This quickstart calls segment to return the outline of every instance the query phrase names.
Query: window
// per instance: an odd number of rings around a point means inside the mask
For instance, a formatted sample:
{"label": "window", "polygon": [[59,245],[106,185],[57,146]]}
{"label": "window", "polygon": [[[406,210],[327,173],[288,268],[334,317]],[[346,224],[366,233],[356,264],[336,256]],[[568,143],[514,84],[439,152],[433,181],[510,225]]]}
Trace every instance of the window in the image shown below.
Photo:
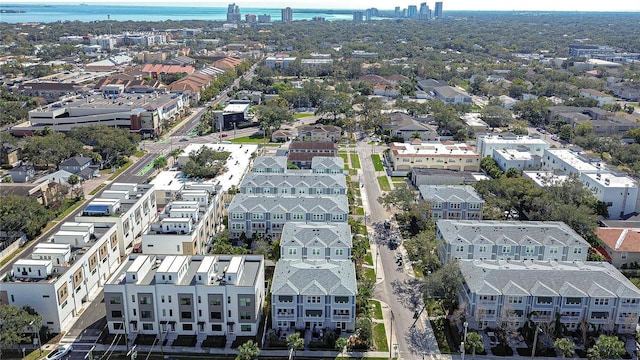
{"label": "window", "polygon": [[121,297],[117,296],[118,297],[111,297],[110,302],[110,304],[121,304]]}
{"label": "window", "polygon": [[313,214],[312,217],[313,220],[316,221],[321,221],[325,219],[325,218],[324,214]]}
{"label": "window", "polygon": [[214,331],[222,331],[222,325],[220,324],[212,324],[211,328],[213,332]]}
{"label": "window", "polygon": [[246,307],[251,306],[251,298],[247,297],[247,298],[240,297],[242,298],[239,298],[239,306],[244,306]]}
{"label": "window", "polygon": [[432,209],[442,209],[442,203],[440,202],[433,202],[432,205]]}
{"label": "window", "polygon": [[243,320],[251,320],[251,312],[240,312],[240,319]]}
{"label": "window", "polygon": [[553,300],[552,301],[552,297],[537,297],[537,304],[552,304]]}
{"label": "window", "polygon": [[135,297],[135,295],[131,295],[132,300],[131,300],[134,304],[136,302]]}
{"label": "window", "polygon": [[533,246],[526,246],[525,251],[526,254],[533,254],[535,250],[535,247]]}
{"label": "window", "polygon": [[193,324],[186,323],[182,325],[183,331],[192,331],[193,329]]}
{"label": "window", "polygon": [[289,302],[287,303],[293,302],[293,296],[281,296],[283,295],[279,296],[278,297],[279,302]]}
{"label": "window", "polygon": [[510,253],[511,251],[511,246],[502,246],[502,253]]}
{"label": "window", "polygon": [[295,213],[293,214],[292,215],[292,220],[304,220],[305,218],[305,214],[301,213]]}
{"label": "window", "polygon": [[251,326],[252,325],[241,325],[241,327],[240,331],[243,332],[248,332],[252,331]]}
{"label": "window", "polygon": [[252,215],[252,219],[257,220],[263,220],[264,218],[264,213],[253,213]]}
{"label": "window", "polygon": [[318,248],[313,248],[312,251],[312,255],[320,255],[321,250]]}
{"label": "window", "polygon": [[209,300],[209,305],[212,306],[220,306],[221,304],[221,299],[219,298],[213,298]]}
{"label": "window", "polygon": [[111,313],[111,317],[114,318],[122,318],[122,311],[118,310],[113,310]]}
{"label": "window", "polygon": [[461,204],[459,203],[450,203],[449,206],[450,209],[459,209],[461,208]]}
{"label": "window", "polygon": [[273,214],[272,215],[272,220],[283,220],[284,218],[284,214],[280,213],[275,213]]}
{"label": "window", "polygon": [[191,305],[191,298],[185,297],[181,298],[180,299],[179,301],[180,305]]}
{"label": "window", "polygon": [[334,302],[342,304],[350,302],[349,301],[349,297],[347,296],[335,296],[334,298]]}
{"label": "window", "polygon": [[478,251],[482,253],[488,252],[487,251],[487,247],[486,245],[482,245],[478,247]]}
{"label": "window", "polygon": [[188,311],[185,311],[181,312],[181,318],[186,319],[191,319],[192,317],[192,313]]}
{"label": "window", "polygon": [[627,259],[628,255],[628,252],[622,252],[621,255],[621,259]]}
{"label": "window", "polygon": [[232,219],[241,220],[239,219],[244,219],[244,213],[232,213],[231,215]]}
{"label": "window", "polygon": [[151,304],[151,297],[147,296],[139,296],[139,304],[143,305],[147,305]]}
{"label": "window", "polygon": [[152,312],[147,310],[147,311],[144,310],[140,312],[141,314],[141,319],[152,319]]}
{"label": "window", "polygon": [[320,303],[320,296],[307,296],[307,303]]}
{"label": "window", "polygon": [[153,329],[153,323],[143,323],[143,330],[152,331]]}
{"label": "window", "polygon": [[463,245],[458,245],[457,247],[456,245],[456,250],[457,252],[461,252],[465,250]]}
{"label": "window", "polygon": [[344,220],[344,215],[342,214],[332,214],[332,221],[340,221]]}
{"label": "window", "polygon": [[340,256],[344,255],[343,254],[343,249],[336,249],[335,251],[335,255]]}
{"label": "window", "polygon": [[581,254],[582,252],[582,248],[574,248],[574,254]]}
{"label": "window", "polygon": [[567,297],[565,300],[565,304],[568,305],[580,305],[581,303],[581,298],[575,297]]}
{"label": "window", "polygon": [[507,302],[510,304],[520,304],[523,302],[523,298],[521,297],[514,296],[510,296],[507,298]]}
{"label": "window", "polygon": [[220,320],[221,318],[221,312],[211,312],[210,316],[212,320],[213,319]]}
{"label": "window", "polygon": [[296,255],[297,253],[297,249],[295,248],[289,248],[288,250],[288,254],[291,255]]}
{"label": "window", "polygon": [[557,247],[553,246],[555,247],[550,247],[549,249],[549,253],[552,254],[558,254],[558,249],[559,251],[558,247]]}
{"label": "window", "polygon": [[609,304],[609,299],[607,298],[595,298],[594,303],[596,305],[605,306]]}
{"label": "window", "polygon": [[171,303],[172,302],[172,298],[170,294],[168,297],[168,302]]}

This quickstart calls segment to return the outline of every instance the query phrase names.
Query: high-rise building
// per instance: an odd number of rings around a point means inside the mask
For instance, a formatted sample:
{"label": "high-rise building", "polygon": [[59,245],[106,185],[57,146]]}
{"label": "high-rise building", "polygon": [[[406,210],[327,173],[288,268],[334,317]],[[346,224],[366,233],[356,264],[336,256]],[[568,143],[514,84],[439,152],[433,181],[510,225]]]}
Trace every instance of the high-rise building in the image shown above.
{"label": "high-rise building", "polygon": [[401,8],[398,6],[396,6],[394,12],[395,16],[398,17],[402,16]]}
{"label": "high-rise building", "polygon": [[282,22],[289,22],[293,21],[293,10],[289,7],[288,7],[281,10]]}
{"label": "high-rise building", "polygon": [[235,3],[232,3],[228,5],[227,17],[227,21],[234,22],[241,21],[241,14],[239,8]]}
{"label": "high-rise building", "polygon": [[245,17],[245,22],[250,23],[254,23],[258,20],[256,20],[256,15],[254,14],[246,14]]}
{"label": "high-rise building", "polygon": [[416,18],[418,14],[418,9],[416,5],[409,5],[407,11],[407,17],[412,18]]}
{"label": "high-rise building", "polygon": [[429,7],[426,2],[420,3],[419,16],[422,19],[429,19],[431,14]]}
{"label": "high-rise building", "polygon": [[353,21],[363,21],[364,15],[365,14],[361,11],[354,11],[353,14]]}
{"label": "high-rise building", "polygon": [[434,17],[439,19],[442,18],[443,4],[442,2],[436,2],[435,4],[435,8]]}
{"label": "high-rise building", "polygon": [[261,14],[263,15],[258,15],[257,19],[259,23],[270,23],[271,21],[271,15],[267,14]]}

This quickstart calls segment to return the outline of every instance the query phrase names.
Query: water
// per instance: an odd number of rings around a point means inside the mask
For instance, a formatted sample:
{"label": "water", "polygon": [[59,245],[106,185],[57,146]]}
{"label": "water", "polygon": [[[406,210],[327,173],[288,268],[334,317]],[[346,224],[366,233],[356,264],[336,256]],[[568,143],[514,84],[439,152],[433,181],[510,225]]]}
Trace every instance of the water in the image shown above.
{"label": "water", "polygon": [[[107,20],[107,14],[112,21],[134,21],[197,20],[226,21],[226,7],[187,7],[165,6],[138,6],[116,5],[82,5],[75,5],[11,4],[0,4],[0,10],[7,11],[23,11],[19,13],[0,13],[0,22],[14,23],[31,22],[40,22],[77,21],[86,22]],[[323,17],[328,21],[341,20],[352,20],[352,10],[326,10],[294,9],[293,20],[309,20],[317,16]],[[240,8],[243,18],[245,14],[253,14],[257,15],[268,14],[273,22],[281,21],[281,9],[253,8]]]}

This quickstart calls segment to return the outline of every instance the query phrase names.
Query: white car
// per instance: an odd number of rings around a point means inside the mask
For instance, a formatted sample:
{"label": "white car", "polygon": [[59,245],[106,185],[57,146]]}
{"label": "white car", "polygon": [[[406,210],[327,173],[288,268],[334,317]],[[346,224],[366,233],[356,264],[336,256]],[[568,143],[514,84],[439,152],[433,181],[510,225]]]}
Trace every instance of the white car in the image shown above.
{"label": "white car", "polygon": [[69,344],[65,344],[60,346],[47,355],[45,359],[48,360],[55,360],[62,359],[69,354],[72,350],[72,345]]}

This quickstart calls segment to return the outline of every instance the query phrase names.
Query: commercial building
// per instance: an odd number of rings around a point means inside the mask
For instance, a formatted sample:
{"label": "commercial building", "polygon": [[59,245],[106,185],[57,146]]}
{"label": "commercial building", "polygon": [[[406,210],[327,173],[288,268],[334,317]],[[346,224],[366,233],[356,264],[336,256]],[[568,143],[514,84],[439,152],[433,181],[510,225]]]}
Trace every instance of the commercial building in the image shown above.
{"label": "commercial building", "polygon": [[109,333],[125,335],[132,342],[137,335],[157,335],[161,342],[174,340],[178,335],[196,335],[199,340],[204,340],[207,336],[226,335],[227,340],[233,340],[237,336],[255,336],[258,332],[258,327],[265,297],[264,260],[262,256],[252,255],[241,256],[225,255],[199,256],[179,256],[131,255],[105,285],[104,300]]}
{"label": "commercial building", "polygon": [[117,238],[117,226],[112,224],[68,223],[63,224],[58,232],[53,237],[26,250],[14,264],[11,270],[0,277],[0,305],[10,305],[20,307],[27,306],[35,310],[42,318],[42,324],[54,333],[68,331],[75,319],[97,294],[110,276],[120,265],[121,247]]}
{"label": "commercial building", "polygon": [[481,220],[483,208],[485,202],[479,195],[472,186],[466,185],[422,185],[418,187],[420,195],[420,199],[428,201],[431,205],[431,215],[434,220],[445,219],[468,220]]}
{"label": "commercial building", "polygon": [[586,260],[590,244],[567,225],[561,222],[541,222],[533,221],[527,222],[505,221],[445,220],[439,220],[436,224],[436,234],[443,242],[439,255],[443,263],[456,259],[501,260],[546,260],[563,261]]}
{"label": "commercial building", "polygon": [[391,166],[394,176],[403,176],[410,172],[413,167],[441,169],[464,171],[479,171],[480,157],[471,147],[464,143],[456,143],[448,141],[441,142],[392,143],[386,159]]}
{"label": "commercial building", "polygon": [[568,262],[546,261],[498,261],[460,260],[459,265],[464,281],[463,289],[460,293],[460,302],[467,305],[465,318],[473,329],[498,328],[498,324],[513,329],[521,327],[529,318],[537,325],[554,321],[556,314],[560,314],[560,321],[568,331],[576,330],[581,322],[586,321],[594,331],[608,331],[621,334],[634,334],[640,312],[640,290],[610,264],[605,262],[584,262],[578,261]]}

